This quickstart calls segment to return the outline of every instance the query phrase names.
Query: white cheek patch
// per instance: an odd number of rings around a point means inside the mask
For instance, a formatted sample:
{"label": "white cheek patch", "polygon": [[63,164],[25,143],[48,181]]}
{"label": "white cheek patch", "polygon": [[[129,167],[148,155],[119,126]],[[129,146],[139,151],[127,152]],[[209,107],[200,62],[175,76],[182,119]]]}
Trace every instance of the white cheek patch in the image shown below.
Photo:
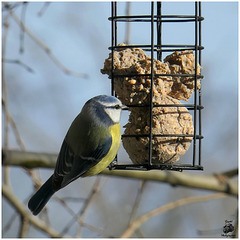
{"label": "white cheek patch", "polygon": [[104,108],[105,111],[114,123],[118,123],[120,120],[121,109],[108,108]]}

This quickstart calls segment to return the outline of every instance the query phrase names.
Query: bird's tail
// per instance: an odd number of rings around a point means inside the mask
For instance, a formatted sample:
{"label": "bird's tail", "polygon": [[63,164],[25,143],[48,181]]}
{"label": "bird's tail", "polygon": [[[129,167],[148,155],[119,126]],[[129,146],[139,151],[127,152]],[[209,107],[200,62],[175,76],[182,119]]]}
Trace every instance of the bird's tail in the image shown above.
{"label": "bird's tail", "polygon": [[28,203],[28,208],[32,211],[33,215],[35,215],[39,214],[39,213],[47,203],[51,197],[55,192],[53,188],[52,181],[52,177],[54,176],[51,176],[31,198]]}

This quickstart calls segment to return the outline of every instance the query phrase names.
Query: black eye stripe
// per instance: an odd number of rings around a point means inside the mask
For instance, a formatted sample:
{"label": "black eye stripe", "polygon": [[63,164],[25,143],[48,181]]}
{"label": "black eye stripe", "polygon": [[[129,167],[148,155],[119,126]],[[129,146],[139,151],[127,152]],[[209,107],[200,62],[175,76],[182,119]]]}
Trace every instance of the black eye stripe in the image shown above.
{"label": "black eye stripe", "polygon": [[113,106],[108,106],[105,108],[116,109],[120,109],[122,107],[119,105],[115,105]]}

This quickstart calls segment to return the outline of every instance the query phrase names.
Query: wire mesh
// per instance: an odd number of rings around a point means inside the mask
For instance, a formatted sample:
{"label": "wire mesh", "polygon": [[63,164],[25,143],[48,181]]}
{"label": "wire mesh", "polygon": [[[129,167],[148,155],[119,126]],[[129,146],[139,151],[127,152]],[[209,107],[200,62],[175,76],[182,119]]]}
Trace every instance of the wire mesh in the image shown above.
{"label": "wire mesh", "polygon": [[[204,19],[201,15],[201,2],[193,2],[195,11],[194,15],[166,15],[162,14],[162,2],[150,2],[151,6],[151,10],[149,15],[117,15],[118,6],[117,2],[111,2],[111,17],[108,18],[111,22],[111,47],[108,47],[112,54],[111,71],[112,86],[111,90],[112,95],[116,95],[114,91],[114,78],[121,77],[134,77],[139,76],[150,77],[151,81],[150,96],[150,101],[148,105],[131,104],[126,106],[131,108],[148,107],[149,109],[149,116],[150,129],[149,134],[123,134],[121,138],[147,137],[152,140],[155,137],[192,137],[193,152],[192,150],[192,160],[186,164],[175,163],[171,164],[156,164],[152,162],[152,141],[149,140],[148,162],[145,164],[119,164],[117,157],[109,167],[109,169],[140,170],[149,170],[153,169],[166,170],[174,170],[178,171],[187,170],[203,170],[203,166],[201,164],[201,152],[202,148],[201,143],[203,138],[202,134],[201,113],[203,107],[201,103],[201,88],[197,90],[197,80],[204,77],[195,70],[195,74],[155,74],[153,70],[154,54],[156,51],[158,60],[162,61],[162,56],[163,52],[168,52],[188,50],[193,50],[195,58],[195,69],[197,69],[197,64],[201,64],[201,52],[203,48],[201,40],[201,23]],[[153,96],[153,85],[154,77],[167,77],[165,76],[178,77],[190,77],[194,78],[194,104],[171,104],[153,104],[152,98]],[[193,120],[194,132],[192,135],[188,134],[153,134],[152,130],[153,110],[156,107],[186,107],[188,110],[193,111]],[[117,75],[114,71],[114,52],[122,48],[140,48],[151,53],[151,74],[135,74]],[[151,33],[150,42],[149,44],[128,45],[118,46],[118,22],[137,22],[140,24],[144,22],[150,22]],[[187,22],[194,22],[194,38],[195,42],[191,45],[187,44],[162,44],[162,39],[163,35],[162,28],[164,24],[169,22],[177,24]]]}

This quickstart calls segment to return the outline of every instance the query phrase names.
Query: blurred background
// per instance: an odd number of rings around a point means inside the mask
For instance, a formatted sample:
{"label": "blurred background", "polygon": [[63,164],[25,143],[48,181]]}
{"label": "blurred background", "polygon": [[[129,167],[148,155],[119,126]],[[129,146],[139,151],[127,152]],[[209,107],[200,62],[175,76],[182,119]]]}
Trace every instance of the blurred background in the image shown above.
{"label": "blurred background", "polygon": [[[111,44],[111,22],[107,20],[111,13],[111,2],[29,2],[24,4],[17,2],[11,5],[14,16],[2,5],[3,29],[2,34],[4,63],[3,70],[8,99],[8,109],[16,123],[21,137],[27,151],[53,153],[58,153],[63,139],[70,124],[88,99],[99,94],[111,94],[111,80],[99,72],[110,52],[108,48]],[[224,172],[238,167],[238,1],[234,2],[202,2],[202,15],[205,19],[202,23],[202,44],[205,48],[202,52],[202,103],[204,107],[202,114],[202,125],[204,138],[202,142],[202,164],[205,172],[190,172],[194,174],[212,174]],[[84,221],[103,230],[104,234],[87,227],[79,228],[78,222],[72,222],[73,216],[54,198],[48,204],[48,215],[52,228],[71,236],[92,237],[119,237],[127,228],[137,194],[143,181],[101,176],[77,180],[56,195],[60,198],[82,198],[78,201],[68,201],[69,206],[76,214],[89,195],[95,183],[99,181],[100,190],[85,213]],[[237,198],[230,197],[184,206],[155,216],[141,226],[141,233],[135,233],[132,237],[220,237],[226,220],[235,220],[237,212]],[[136,217],[167,203],[190,196],[201,196],[210,192],[180,187],[174,187],[167,184],[148,181],[144,185]],[[184,23],[180,28],[178,24],[169,24],[163,28],[163,43],[174,44],[177,40],[179,44],[194,44],[194,23]],[[32,181],[22,168],[12,167],[10,171],[11,185],[15,195],[25,204],[34,191]],[[4,197],[2,203],[2,237],[18,237],[20,219]],[[162,14],[194,15],[194,2],[162,2]],[[130,26],[130,44],[150,44],[150,25],[133,23]],[[150,14],[151,2],[118,2],[118,14],[124,16],[129,5],[131,14]],[[45,233],[29,225],[25,237],[48,237]],[[14,133],[10,129],[7,148],[19,149]],[[118,43],[126,41],[125,25],[119,25]],[[51,174],[53,170],[40,170],[41,178],[44,182]],[[123,162],[129,161],[126,151],[121,147],[119,155]],[[123,113],[121,126],[126,125],[128,118],[128,112]],[[24,21],[25,31],[16,23],[16,17]],[[51,53],[62,64],[60,67],[50,58]],[[69,69],[73,73],[65,74],[64,69]],[[29,37],[28,30],[33,37]],[[1,140],[4,141],[4,133]]]}

